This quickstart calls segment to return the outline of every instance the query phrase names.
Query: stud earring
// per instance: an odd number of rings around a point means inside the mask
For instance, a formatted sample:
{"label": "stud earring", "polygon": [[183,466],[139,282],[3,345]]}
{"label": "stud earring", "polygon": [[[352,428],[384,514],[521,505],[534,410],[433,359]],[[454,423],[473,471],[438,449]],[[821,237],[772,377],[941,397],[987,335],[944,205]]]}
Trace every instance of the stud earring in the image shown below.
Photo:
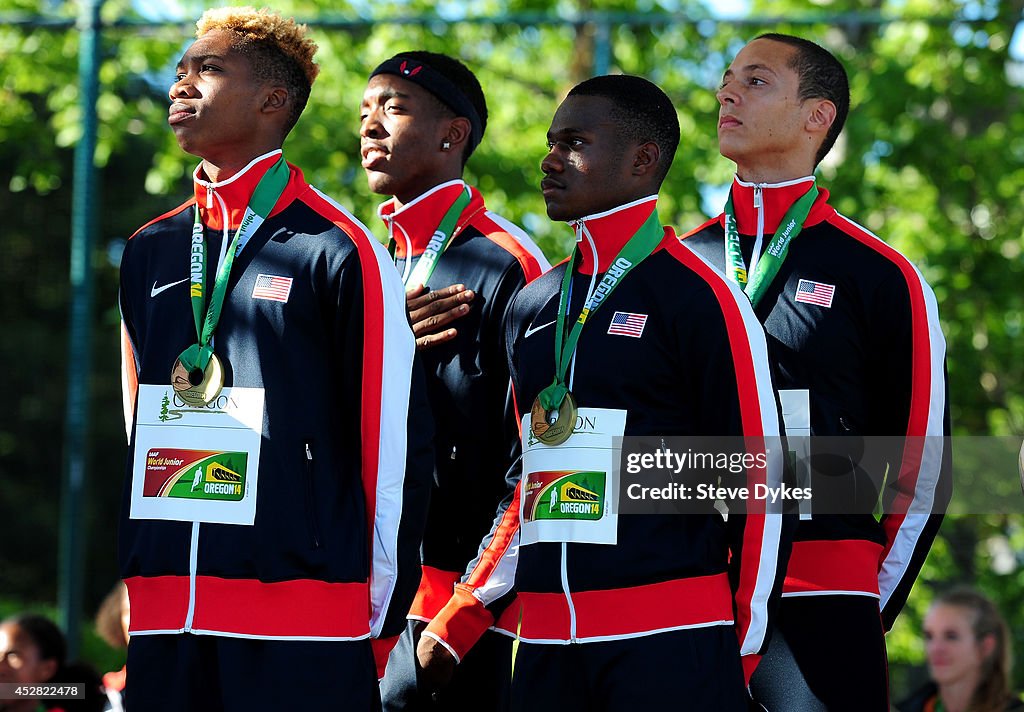
{"label": "stud earring", "polygon": [[447,140],[443,140],[441,146],[442,150],[446,151],[450,149],[451,145],[449,141]]}

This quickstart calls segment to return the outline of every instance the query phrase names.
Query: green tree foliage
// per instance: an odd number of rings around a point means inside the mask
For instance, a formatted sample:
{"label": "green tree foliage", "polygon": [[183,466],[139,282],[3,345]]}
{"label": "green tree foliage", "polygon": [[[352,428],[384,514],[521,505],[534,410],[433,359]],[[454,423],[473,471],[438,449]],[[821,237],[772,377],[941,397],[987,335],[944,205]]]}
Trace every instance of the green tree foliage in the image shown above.
{"label": "green tree foliage", "polygon": [[[913,259],[935,289],[946,336],[954,427],[958,434],[1020,436],[1024,431],[1024,293],[1019,287],[1024,271],[1024,127],[1022,58],[1010,55],[1024,0],[753,0],[747,21],[716,20],[713,2],[666,0],[476,0],[472,2],[289,0],[273,3],[278,10],[324,26],[313,27],[322,71],[305,114],[286,144],[286,154],[316,184],[381,233],[358,158],[358,106],[368,72],[380,61],[403,49],[423,48],[457,55],[478,72],[488,98],[490,119],[484,143],[469,162],[466,176],[483,190],[491,207],[527,227],[554,261],[571,248],[571,231],[546,219],[538,187],[548,121],[566,90],[598,68],[648,76],[677,102],[683,140],[662,195],[661,218],[685,232],[718,211],[732,165],[717,154],[715,89],[726,66],[745,41],[764,31],[792,32],[819,41],[837,53],[851,72],[854,108],[838,147],[819,170],[840,211],[867,226]],[[0,593],[27,600],[53,600],[65,378],[71,151],[81,134],[76,61],[78,33],[58,21],[74,19],[74,3],[45,4],[49,27],[12,22],[40,12],[37,0],[0,0],[0,208],[4,217],[0,354],[9,386],[0,422]],[[128,0],[105,3],[99,138],[99,238],[93,260],[97,276],[88,531],[89,605],[96,604],[115,576],[115,523],[121,495],[125,447],[118,376],[117,262],[119,245],[141,224],[184,200],[195,159],[180,152],[166,124],[166,88],[203,5],[185,0],[188,22],[156,26],[144,22]],[[919,661],[918,624],[933,590],[951,581],[973,581],[997,597],[1023,631],[1024,537],[1020,517],[988,515],[948,519],[910,604],[889,641],[894,663]],[[1014,472],[991,472],[992,478],[1014,478]]]}

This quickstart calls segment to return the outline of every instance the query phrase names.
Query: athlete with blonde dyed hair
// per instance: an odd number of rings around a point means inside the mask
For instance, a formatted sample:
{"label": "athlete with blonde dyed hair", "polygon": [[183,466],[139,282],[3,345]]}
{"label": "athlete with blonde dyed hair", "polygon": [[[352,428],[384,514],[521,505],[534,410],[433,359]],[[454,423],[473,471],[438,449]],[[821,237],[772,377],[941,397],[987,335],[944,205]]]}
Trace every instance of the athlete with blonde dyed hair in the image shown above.
{"label": "athlete with blonde dyed hair", "polygon": [[280,147],[304,108],[317,70],[304,28],[265,10],[229,8],[207,12],[198,23],[198,39],[182,54],[169,95],[168,122],[183,150],[198,157],[192,199],[141,228],[125,246],[120,283],[126,415],[130,439],[120,528],[119,563],[132,606],[125,707],[146,712],[317,709],[377,710],[388,639],[401,633],[420,578],[419,554],[433,465],[431,421],[405,308],[404,290],[386,251],[353,216],[307,183],[299,169],[285,161]]}
{"label": "athlete with blonde dyed hair", "polygon": [[208,33],[220,30],[231,32],[239,37],[233,48],[249,58],[256,78],[281,84],[287,88],[292,100],[287,131],[291,129],[306,106],[312,85],[321,70],[312,60],[318,48],[315,42],[306,36],[307,27],[296,23],[292,18],[284,18],[265,8],[257,10],[251,7],[225,7],[207,10],[197,23],[196,37],[200,38]]}

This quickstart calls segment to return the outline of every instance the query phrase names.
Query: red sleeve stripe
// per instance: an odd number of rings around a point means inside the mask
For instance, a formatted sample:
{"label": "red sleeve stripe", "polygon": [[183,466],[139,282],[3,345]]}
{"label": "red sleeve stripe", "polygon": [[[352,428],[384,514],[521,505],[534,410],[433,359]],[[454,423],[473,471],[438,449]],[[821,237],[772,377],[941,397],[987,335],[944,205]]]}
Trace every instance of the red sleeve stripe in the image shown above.
{"label": "red sleeve stripe", "polygon": [[778,419],[768,366],[767,349],[763,329],[753,312],[746,296],[717,270],[696,253],[677,241],[673,241],[666,246],[670,253],[704,280],[712,290],[721,308],[734,358],[743,428],[745,436],[778,435]]}
{"label": "red sleeve stripe", "polygon": [[549,269],[550,265],[545,255],[529,236],[518,226],[503,217],[487,210],[481,219],[474,221],[474,225],[481,233],[511,254],[518,260],[523,270],[527,284],[531,282]]}
{"label": "red sleeve stripe", "polygon": [[[518,562],[519,536],[520,482],[516,484],[513,496],[513,500],[491,535],[491,540],[480,555],[465,584],[477,599],[486,604],[507,593],[512,587]],[[515,389],[510,381],[514,412],[517,416],[520,412]],[[522,438],[522,421],[517,417],[517,427]]]}
{"label": "red sleeve stripe", "polygon": [[516,563],[518,551],[518,540],[520,521],[519,513],[521,485],[521,480],[515,487],[513,499],[491,536],[491,540],[479,557],[476,565],[467,578],[466,584],[475,589],[490,584],[489,580],[508,553],[512,551],[512,563]]}
{"label": "red sleeve stripe", "polygon": [[887,544],[880,562],[879,583],[883,608],[902,579],[912,559],[934,506],[935,491],[942,469],[945,401],[943,366],[945,358],[945,340],[940,327],[937,304],[934,294],[918,270],[907,258],[869,231],[844,216],[837,214],[836,227],[889,260],[899,268],[905,279],[910,298],[912,333],[912,350],[911,407],[906,433],[908,437],[898,475],[899,494],[892,510],[908,514],[884,516],[882,524],[886,534]]}
{"label": "red sleeve stripe", "polygon": [[[770,374],[766,341],[763,330],[745,294],[702,258],[678,240],[668,245],[669,252],[704,280],[713,291],[721,308],[734,360],[743,433],[752,452],[758,452],[766,448],[766,437],[778,438],[780,433],[778,417]],[[743,535],[739,583],[735,594],[737,623],[742,655],[757,653],[763,646],[769,632],[768,605],[778,573],[781,512],[764,513],[764,500],[749,501]],[[748,485],[752,491],[756,484],[780,485],[782,480],[782,452],[768,452],[768,469],[754,468],[748,469]]]}
{"label": "red sleeve stripe", "polygon": [[520,441],[522,440],[522,421],[518,418],[518,414],[522,411],[519,410],[518,401],[514,386],[510,380],[509,387],[512,395],[513,407],[513,412],[517,415],[516,422],[517,430]]}
{"label": "red sleeve stripe", "polygon": [[[473,595],[485,605],[489,605],[512,590],[518,565],[518,558],[520,539],[520,531],[517,519],[516,527],[504,552],[496,561],[491,574],[479,585],[472,589]],[[518,499],[515,504],[518,510]]]}
{"label": "red sleeve stripe", "polygon": [[402,511],[406,459],[409,398],[414,350],[414,341],[406,316],[404,290],[387,252],[362,223],[327,196],[314,189],[302,197],[322,215],[330,219],[352,239],[356,247],[362,273],[364,304],[361,423],[362,453],[362,478],[367,510],[368,539],[371,549],[370,603],[371,607],[371,635],[377,636],[384,621],[397,578],[397,558],[398,534]]}
{"label": "red sleeve stripe", "polygon": [[136,400],[138,388],[138,368],[135,347],[128,334],[126,326],[122,320],[120,329],[121,375],[123,412],[127,438],[130,440],[134,417]]}

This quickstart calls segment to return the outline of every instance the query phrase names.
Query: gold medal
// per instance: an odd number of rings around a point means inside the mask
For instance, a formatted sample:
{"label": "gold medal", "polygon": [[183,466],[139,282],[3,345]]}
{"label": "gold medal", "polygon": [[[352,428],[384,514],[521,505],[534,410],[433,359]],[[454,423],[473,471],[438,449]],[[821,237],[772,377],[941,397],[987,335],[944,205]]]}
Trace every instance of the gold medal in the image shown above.
{"label": "gold medal", "polygon": [[204,371],[197,367],[189,371],[182,362],[180,357],[176,360],[171,373],[171,384],[177,395],[186,403],[193,406],[202,407],[214,400],[220,392],[224,383],[224,373],[222,364],[215,354],[211,354],[209,361]]}
{"label": "gold medal", "polygon": [[531,432],[543,443],[550,446],[562,445],[571,435],[577,418],[577,406],[571,393],[567,392],[561,404],[557,410],[545,410],[541,404],[539,397],[535,400],[531,410]]}

